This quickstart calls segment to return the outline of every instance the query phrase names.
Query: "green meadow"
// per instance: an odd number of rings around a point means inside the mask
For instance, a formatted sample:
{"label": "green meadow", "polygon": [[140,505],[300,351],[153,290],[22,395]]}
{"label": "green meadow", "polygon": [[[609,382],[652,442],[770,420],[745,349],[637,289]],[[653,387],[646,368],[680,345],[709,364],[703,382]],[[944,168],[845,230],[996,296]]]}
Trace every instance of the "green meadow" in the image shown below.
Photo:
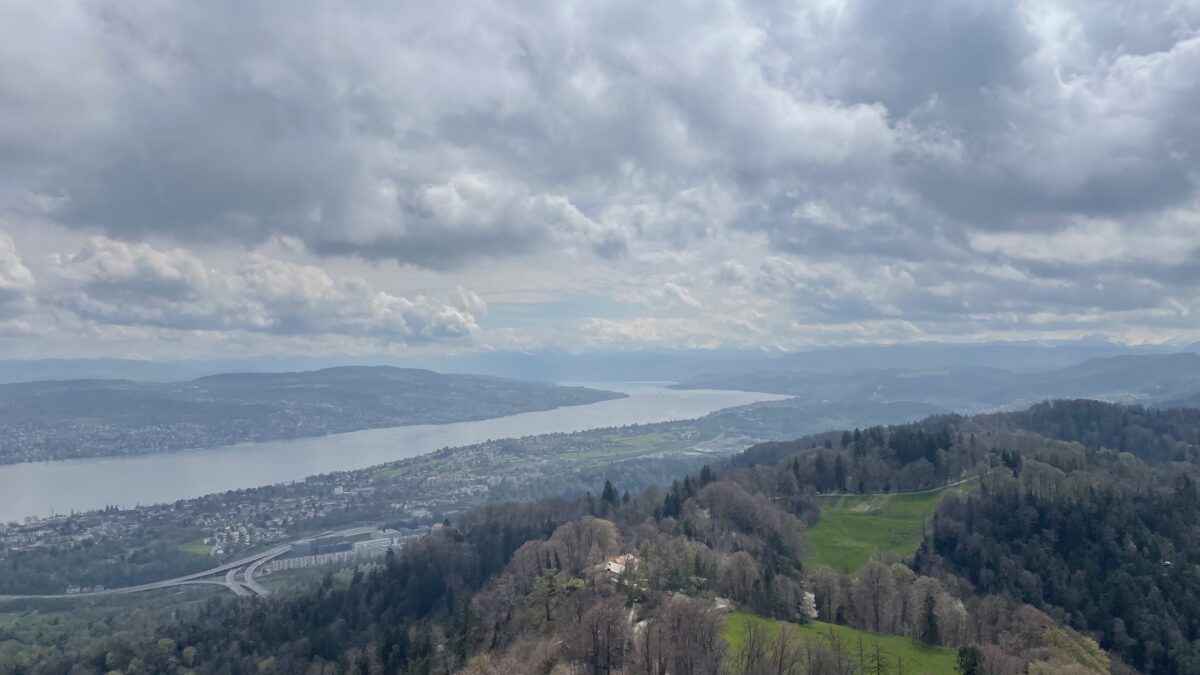
{"label": "green meadow", "polygon": [[924,523],[931,518],[939,500],[948,493],[967,491],[975,488],[977,481],[971,481],[924,492],[859,495],[834,495],[821,498],[821,514],[819,522],[807,531],[808,552],[803,560],[808,567],[825,566],[840,572],[854,574],[872,559],[892,556],[904,559],[914,554],[922,539]]}
{"label": "green meadow", "polygon": [[873,656],[877,645],[886,656],[890,673],[896,674],[902,672],[898,666],[902,664],[905,675],[951,675],[956,673],[957,655],[954,649],[929,645],[919,641],[899,636],[876,634],[848,627],[820,622],[811,622],[807,624],[794,624],[767,619],[743,612],[737,612],[729,616],[726,621],[725,636],[732,652],[736,653],[742,648],[747,625],[751,622],[761,622],[773,635],[784,625],[802,639],[820,640],[828,644],[836,641],[851,654],[851,658],[857,662],[861,650],[867,658]]}
{"label": "green meadow", "polygon": [[212,544],[205,544],[203,538],[198,538],[179,545],[179,548],[186,551],[200,555],[210,556],[213,548]]}

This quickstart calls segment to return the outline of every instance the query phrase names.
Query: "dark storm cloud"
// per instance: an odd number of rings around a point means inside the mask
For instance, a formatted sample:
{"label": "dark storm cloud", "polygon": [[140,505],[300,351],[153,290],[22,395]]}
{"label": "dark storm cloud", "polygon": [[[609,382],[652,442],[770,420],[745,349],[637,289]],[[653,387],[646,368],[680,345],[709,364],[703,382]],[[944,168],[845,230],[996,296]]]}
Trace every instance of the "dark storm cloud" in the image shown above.
{"label": "dark storm cloud", "polygon": [[841,44],[841,55],[854,70],[843,73],[845,90],[852,99],[883,102],[895,117],[904,117],[936,98],[945,107],[946,116],[962,126],[979,124],[987,89],[1024,87],[1028,80],[1020,65],[1038,46],[1024,24],[1019,3],[1002,0],[942,0],[920,4],[875,0],[862,0],[848,4],[853,19]]}

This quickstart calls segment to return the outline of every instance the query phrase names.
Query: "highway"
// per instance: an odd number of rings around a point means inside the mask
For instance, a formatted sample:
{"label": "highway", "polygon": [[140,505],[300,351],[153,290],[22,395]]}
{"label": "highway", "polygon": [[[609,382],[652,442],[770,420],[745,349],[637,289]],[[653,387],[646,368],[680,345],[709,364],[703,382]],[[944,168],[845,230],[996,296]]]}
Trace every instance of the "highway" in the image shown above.
{"label": "highway", "polygon": [[243,586],[237,581],[236,576],[240,568],[231,568],[226,574],[224,584],[238,596],[246,596],[250,594],[250,591]]}
{"label": "highway", "polygon": [[261,597],[269,594],[269,591],[255,580],[255,576],[263,565],[282,553],[277,553],[273,555],[261,558],[252,563],[245,568],[243,574],[245,587],[252,593]]}
{"label": "highway", "polygon": [[264,564],[288,552],[297,543],[338,536],[348,537],[373,531],[378,525],[371,524],[338,530],[333,530],[300,539],[230,562],[200,572],[142,585],[71,594],[25,595],[0,595],[0,602],[27,599],[68,599],[117,595],[188,585],[213,584],[223,586],[239,596],[266,596],[270,591],[257,582],[255,576]]}

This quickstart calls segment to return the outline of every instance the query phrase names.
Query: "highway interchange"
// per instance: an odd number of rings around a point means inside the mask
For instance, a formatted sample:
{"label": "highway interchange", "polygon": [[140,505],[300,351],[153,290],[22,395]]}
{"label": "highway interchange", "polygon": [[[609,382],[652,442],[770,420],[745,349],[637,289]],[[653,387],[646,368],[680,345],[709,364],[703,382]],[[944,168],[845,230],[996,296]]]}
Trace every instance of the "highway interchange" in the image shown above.
{"label": "highway interchange", "polygon": [[372,531],[377,525],[369,524],[340,530],[330,531],[296,540],[213,568],[191,574],[142,585],[68,594],[32,595],[12,595],[0,596],[0,601],[31,599],[68,599],[119,595],[189,585],[218,585],[223,586],[239,596],[266,596],[270,591],[258,582],[257,577],[264,564],[290,551],[295,544],[320,539],[339,537],[351,537]]}

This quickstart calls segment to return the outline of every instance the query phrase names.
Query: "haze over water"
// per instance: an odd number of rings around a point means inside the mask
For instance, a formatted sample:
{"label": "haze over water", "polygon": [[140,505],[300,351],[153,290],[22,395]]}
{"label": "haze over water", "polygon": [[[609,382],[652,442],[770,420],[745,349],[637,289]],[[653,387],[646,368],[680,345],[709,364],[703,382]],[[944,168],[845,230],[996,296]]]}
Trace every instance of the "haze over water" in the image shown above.
{"label": "haze over water", "polygon": [[671,390],[659,383],[603,383],[588,386],[628,393],[627,398],[484,420],[438,425],[416,425],[359,431],[320,437],[284,440],[148,455],[0,465],[0,522],[19,520],[26,516],[96,509],[109,505],[127,507],[185,499],[225,491],[299,480],[315,474],[357,469],[424,454],[443,448],[467,445],[488,440],[551,433],[566,433],[596,428],[696,418],[723,408],[785,397],[765,393],[706,390]]}

